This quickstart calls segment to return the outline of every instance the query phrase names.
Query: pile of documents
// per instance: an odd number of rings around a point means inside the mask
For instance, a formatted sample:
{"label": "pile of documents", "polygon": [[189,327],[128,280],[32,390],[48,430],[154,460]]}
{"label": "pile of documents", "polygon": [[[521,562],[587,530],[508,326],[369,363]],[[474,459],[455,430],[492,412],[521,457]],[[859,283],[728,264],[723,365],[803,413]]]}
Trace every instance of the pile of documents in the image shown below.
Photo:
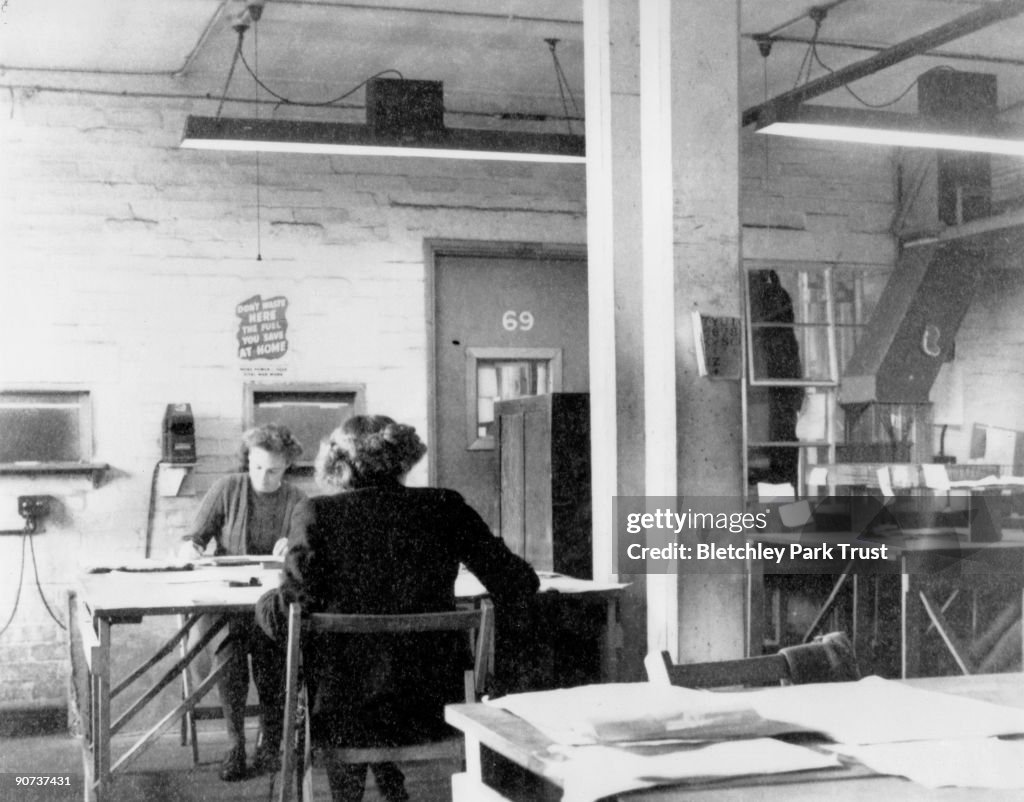
{"label": "pile of documents", "polygon": [[[490,702],[529,722],[552,740],[551,754],[559,763],[566,801],[585,802],[613,793],[668,783],[841,767],[837,754],[860,762],[879,773],[901,775],[935,788],[942,785],[1024,789],[1024,740],[1000,740],[998,736],[1024,734],[1024,710],[916,688],[900,682],[869,677],[857,682],[801,685],[738,692],[704,691],[650,683],[618,683],[511,695]],[[829,743],[810,748],[769,737],[792,732],[819,732]]]}

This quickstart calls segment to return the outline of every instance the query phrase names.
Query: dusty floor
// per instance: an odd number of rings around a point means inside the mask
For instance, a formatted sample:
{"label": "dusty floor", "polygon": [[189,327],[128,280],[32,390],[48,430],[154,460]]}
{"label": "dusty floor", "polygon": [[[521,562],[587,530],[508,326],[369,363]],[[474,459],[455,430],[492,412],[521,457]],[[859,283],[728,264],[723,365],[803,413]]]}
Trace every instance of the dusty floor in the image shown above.
{"label": "dusty floor", "polygon": [[[219,760],[225,747],[224,735],[218,731],[219,722],[202,722],[199,738],[201,763],[193,765],[191,747],[181,745],[179,734],[175,728],[128,766],[125,773],[116,778],[109,802],[260,802],[278,799],[278,778],[266,775],[227,784],[218,779]],[[64,734],[0,738],[0,802],[84,802],[83,759],[79,740]],[[459,767],[433,764],[404,767],[411,799],[435,802],[450,799],[449,776]],[[70,785],[37,787],[16,784],[17,775],[43,775],[70,778]],[[316,799],[331,799],[322,769],[314,774]],[[112,749],[115,760],[130,744],[128,737],[116,737]],[[378,802],[382,798],[374,791],[372,777],[368,781],[364,802]]]}

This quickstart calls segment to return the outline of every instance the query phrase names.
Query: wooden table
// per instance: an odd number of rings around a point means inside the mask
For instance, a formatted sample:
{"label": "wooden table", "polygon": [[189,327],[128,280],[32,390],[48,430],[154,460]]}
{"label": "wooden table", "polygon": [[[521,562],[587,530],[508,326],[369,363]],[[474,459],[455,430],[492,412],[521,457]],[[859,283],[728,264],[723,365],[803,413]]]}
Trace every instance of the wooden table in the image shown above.
{"label": "wooden table", "polygon": [[[892,536],[868,542],[859,540],[855,533],[771,533],[758,536],[757,541],[777,546],[791,543],[837,545],[841,543],[861,545],[887,545],[888,559],[870,562],[833,560],[805,566],[799,561],[788,561],[778,571],[832,573],[837,579],[806,634],[804,641],[819,633],[842,594],[848,591],[851,600],[850,633],[859,656],[869,654],[867,624],[875,628],[896,628],[891,639],[899,643],[899,675],[905,679],[923,674],[922,647],[925,634],[933,628],[962,674],[976,673],[978,660],[970,656],[968,638],[956,631],[946,616],[947,608],[957,597],[970,598],[973,592],[996,580],[1011,585],[1010,603],[1019,617],[1021,593],[1024,589],[1024,531],[1007,529],[1002,540],[994,542],[970,542],[966,530],[943,530],[906,530],[894,532]],[[748,587],[751,628],[749,635],[751,653],[760,653],[757,611],[763,607],[763,565],[751,564]],[[868,590],[886,576],[900,579],[899,609],[886,616],[886,610],[871,610],[876,601]]]}
{"label": "wooden table", "polygon": [[[1018,530],[1005,533],[1002,541],[983,543],[955,542],[956,538],[931,542],[926,538],[906,541],[899,550],[901,581],[901,671],[903,678],[920,676],[926,667],[923,662],[923,639],[929,628],[933,627],[962,674],[975,674],[979,660],[971,656],[969,637],[957,632],[948,619],[946,608],[960,596],[968,598],[974,608],[971,615],[980,615],[974,595],[978,591],[999,584],[1010,585],[1008,606],[1021,624],[1021,594],[1024,589],[1024,538]],[[992,619],[998,611],[987,610],[984,618]]]}
{"label": "wooden table", "polygon": [[[163,733],[190,710],[214,687],[224,667],[217,663],[210,675],[115,760],[111,754],[111,739],[171,683],[175,682],[219,629],[212,629],[207,640],[188,650],[148,688],[140,688],[136,682],[160,661],[176,652],[201,614],[251,613],[259,596],[280,582],[280,561],[256,558],[249,564],[199,566],[192,570],[146,571],[114,571],[82,575],[72,599],[71,625],[81,642],[89,688],[89,711],[79,711],[88,718],[90,739],[83,739],[86,800],[101,800],[107,797],[115,774],[125,769]],[[111,629],[117,625],[138,625],[150,616],[181,616],[182,626],[141,665],[122,677],[112,678]],[[622,587],[548,574],[541,576],[541,592],[591,599],[605,607],[607,628],[602,644],[602,662],[605,680],[615,679],[621,638],[618,632],[618,601]],[[461,572],[455,584],[456,597],[463,601],[485,599],[486,591],[471,573]],[[135,685],[140,695],[117,720],[112,720],[111,701]]]}
{"label": "wooden table", "polygon": [[[688,783],[620,794],[617,799],[650,802],[748,800],[790,802],[794,800],[901,800],[1020,800],[1022,789],[1000,790],[957,788],[929,789],[899,777],[877,775],[857,763],[837,769],[819,770],[772,776],[732,778],[711,783]],[[454,778],[455,802],[504,799],[499,790],[485,785],[481,772],[480,748],[484,745],[528,772],[544,786],[534,792],[534,799],[561,799],[559,759],[551,756],[553,741],[521,719],[501,709],[482,704],[470,705],[460,704],[446,707],[446,720],[464,733],[466,740],[467,772]],[[1024,708],[1024,673],[905,680],[911,686]]]}

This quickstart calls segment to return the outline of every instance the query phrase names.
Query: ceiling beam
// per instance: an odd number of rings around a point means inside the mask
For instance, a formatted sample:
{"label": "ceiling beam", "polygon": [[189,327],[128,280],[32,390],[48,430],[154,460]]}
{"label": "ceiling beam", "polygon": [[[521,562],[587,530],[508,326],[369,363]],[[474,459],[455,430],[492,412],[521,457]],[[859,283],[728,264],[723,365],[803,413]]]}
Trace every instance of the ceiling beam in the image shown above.
{"label": "ceiling beam", "polygon": [[1024,0],[1002,0],[987,5],[938,27],[888,48],[866,59],[844,67],[745,110],[742,116],[742,125],[746,126],[757,122],[761,114],[766,108],[798,104],[836,89],[948,42],[955,40],[1000,21],[1019,15],[1024,11]]}
{"label": "ceiling beam", "polygon": [[[786,44],[807,45],[816,44],[820,47],[827,48],[857,50],[875,53],[885,50],[885,46],[819,37],[815,39],[809,36],[773,35],[767,37],[761,34],[742,34],[743,38],[758,42],[770,39],[771,44]],[[929,58],[968,61],[973,63],[996,64],[1024,67],[1024,59],[992,55],[980,55],[976,53],[945,50],[933,50],[919,55]]]}

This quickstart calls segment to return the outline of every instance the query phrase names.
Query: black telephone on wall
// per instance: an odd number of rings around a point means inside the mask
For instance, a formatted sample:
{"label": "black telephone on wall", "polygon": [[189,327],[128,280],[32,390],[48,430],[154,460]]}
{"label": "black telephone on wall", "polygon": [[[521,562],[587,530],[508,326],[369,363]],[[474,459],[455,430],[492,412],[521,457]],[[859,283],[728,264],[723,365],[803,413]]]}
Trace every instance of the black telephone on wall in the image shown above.
{"label": "black telephone on wall", "polygon": [[162,456],[162,461],[172,463],[192,463],[196,461],[195,426],[190,404],[185,403],[167,405],[163,421]]}

